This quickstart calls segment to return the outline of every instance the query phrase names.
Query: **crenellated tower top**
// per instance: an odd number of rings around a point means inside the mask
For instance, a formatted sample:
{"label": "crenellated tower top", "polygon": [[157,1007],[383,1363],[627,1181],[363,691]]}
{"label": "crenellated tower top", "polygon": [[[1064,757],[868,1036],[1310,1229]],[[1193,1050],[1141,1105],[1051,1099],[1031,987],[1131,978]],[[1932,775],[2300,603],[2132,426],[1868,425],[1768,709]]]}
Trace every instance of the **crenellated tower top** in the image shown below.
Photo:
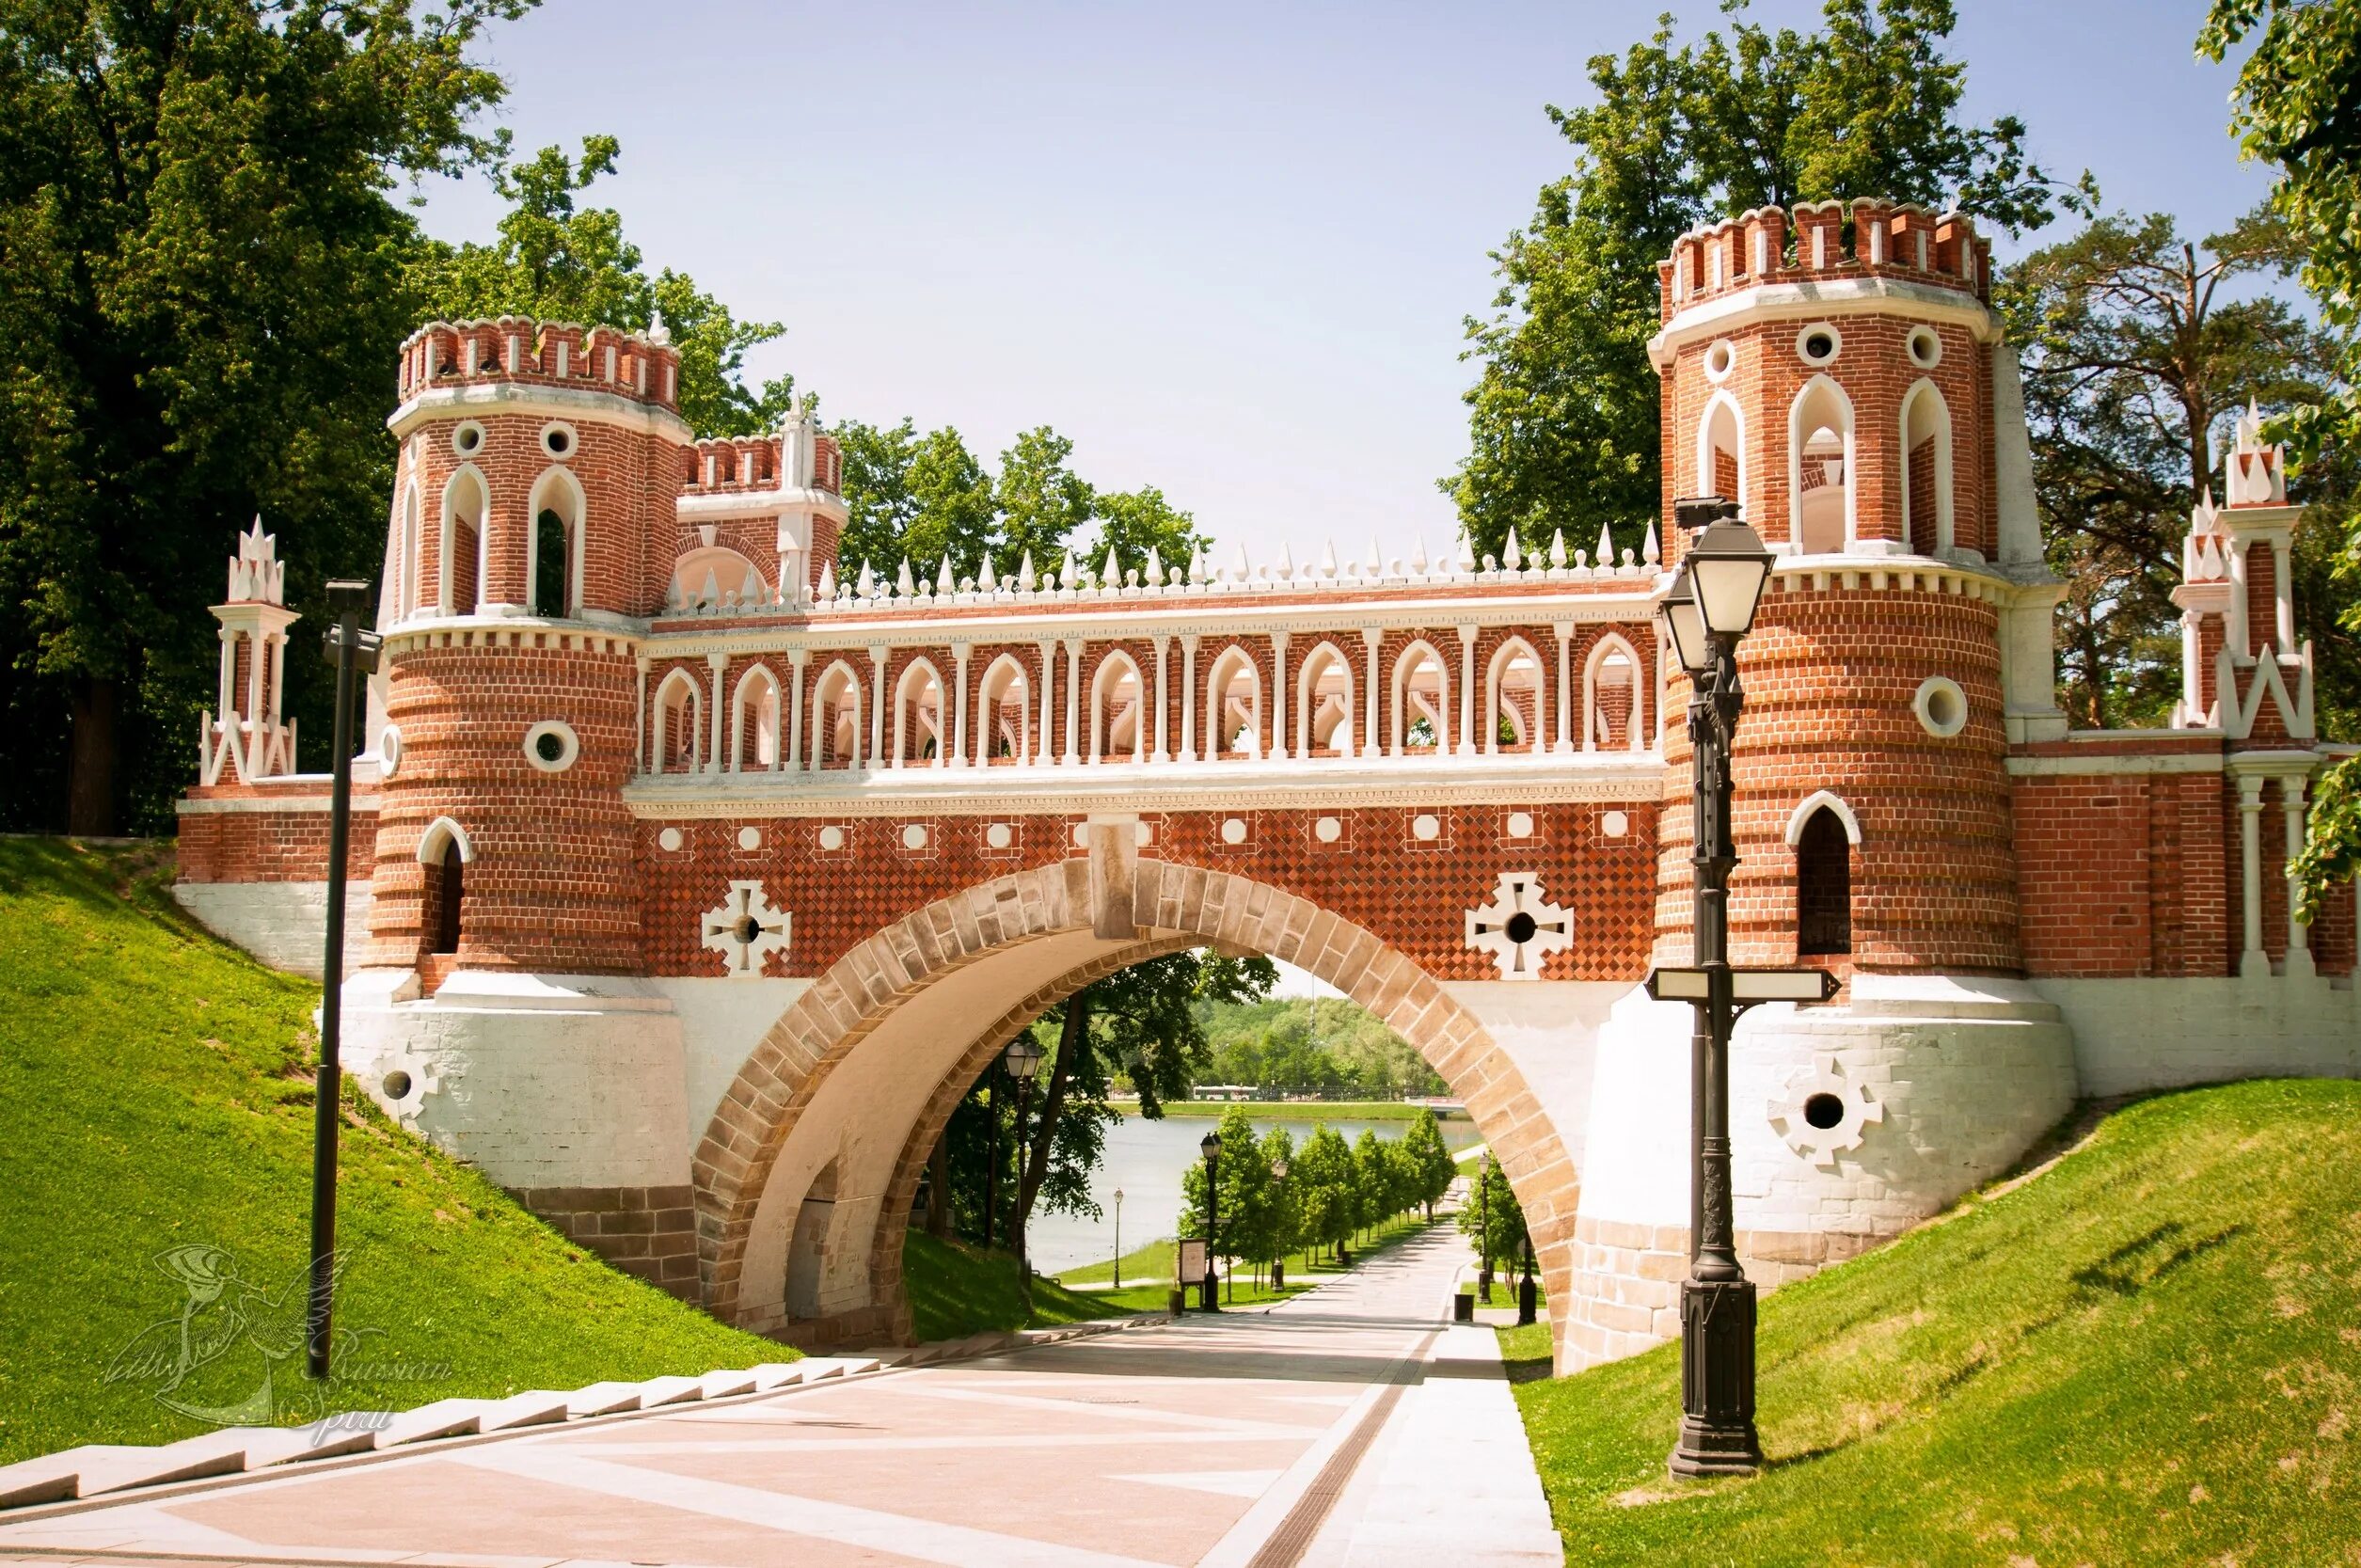
{"label": "crenellated tower top", "polygon": [[1692,230],[1676,242],[1669,258],[1659,263],[1660,319],[1667,322],[1691,307],[1723,294],[1767,283],[1814,282],[1847,278],[1885,278],[1959,292],[1980,301],[1989,301],[1989,240],[1976,233],[1972,219],[1957,212],[1933,215],[1917,204],[1863,199],[1798,203],[1791,209],[1769,206]]}
{"label": "crenellated tower top", "polygon": [[502,316],[496,319],[432,323],[419,329],[403,346],[399,392],[405,403],[427,391],[506,382],[601,392],[678,413],[678,355],[660,318],[642,335],[610,327],[538,322],[526,317]]}

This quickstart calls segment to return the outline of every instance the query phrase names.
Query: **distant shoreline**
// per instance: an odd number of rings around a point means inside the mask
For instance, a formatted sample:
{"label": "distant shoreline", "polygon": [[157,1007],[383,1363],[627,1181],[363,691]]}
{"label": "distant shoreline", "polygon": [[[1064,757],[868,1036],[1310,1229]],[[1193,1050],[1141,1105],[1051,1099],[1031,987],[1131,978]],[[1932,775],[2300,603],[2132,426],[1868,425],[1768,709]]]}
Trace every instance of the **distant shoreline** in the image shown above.
{"label": "distant shoreline", "polygon": [[[1428,1106],[1402,1101],[1166,1101],[1161,1106],[1165,1116],[1218,1118],[1233,1108],[1244,1110],[1254,1120],[1410,1120]],[[1138,1114],[1139,1101],[1116,1099],[1109,1103],[1127,1116]],[[1465,1108],[1436,1109],[1438,1120],[1468,1119]]]}

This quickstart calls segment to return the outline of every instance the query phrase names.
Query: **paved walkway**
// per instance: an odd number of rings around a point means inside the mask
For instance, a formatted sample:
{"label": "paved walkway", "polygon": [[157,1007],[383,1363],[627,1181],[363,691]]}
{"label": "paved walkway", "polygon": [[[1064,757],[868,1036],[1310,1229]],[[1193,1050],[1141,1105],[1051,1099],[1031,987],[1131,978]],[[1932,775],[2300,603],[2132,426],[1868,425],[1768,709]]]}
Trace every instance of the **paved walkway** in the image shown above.
{"label": "paved walkway", "polygon": [[1449,1283],[1464,1260],[1460,1239],[1436,1231],[1295,1301],[971,1361],[873,1375],[749,1399],[436,1444],[432,1451],[317,1461],[318,1471],[193,1484],[153,1500],[96,1504],[0,1526],[0,1562],[248,1561],[499,1568],[565,1563],[669,1563],[753,1568],[932,1563],[990,1568],[1218,1563],[1237,1568],[1552,1563],[1562,1561],[1489,1329],[1447,1327]]}

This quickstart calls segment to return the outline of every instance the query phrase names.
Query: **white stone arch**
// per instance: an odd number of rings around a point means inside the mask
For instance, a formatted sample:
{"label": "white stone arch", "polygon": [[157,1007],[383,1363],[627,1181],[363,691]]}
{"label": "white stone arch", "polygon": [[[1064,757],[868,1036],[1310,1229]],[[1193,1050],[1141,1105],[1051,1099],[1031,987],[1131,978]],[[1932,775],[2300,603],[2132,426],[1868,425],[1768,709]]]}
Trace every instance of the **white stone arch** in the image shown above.
{"label": "white stone arch", "polygon": [[1304,658],[1297,673],[1294,716],[1295,755],[1309,756],[1314,750],[1331,750],[1343,758],[1355,754],[1354,733],[1361,709],[1356,700],[1353,660],[1337,642],[1323,638]]}
{"label": "white stone arch", "polygon": [[448,847],[456,846],[462,864],[472,864],[476,858],[476,851],[465,829],[450,816],[439,816],[429,823],[421,834],[415,852],[415,861],[421,865],[440,864]]}
{"label": "white stone arch", "polygon": [[1697,428],[1695,496],[1718,494],[1716,451],[1728,451],[1734,458],[1737,479],[1735,494],[1726,499],[1744,501],[1751,470],[1746,444],[1743,408],[1728,388],[1719,388],[1709,397]]}
{"label": "white stone arch", "polygon": [[1915,476],[1911,467],[1916,447],[1933,442],[1934,547],[1938,556],[1955,546],[1956,531],[1953,488],[1952,423],[1947,403],[1931,379],[1923,376],[1907,390],[1902,401],[1899,423],[1905,542],[1914,540],[1917,520],[1909,515]]}
{"label": "white stone arch", "polygon": [[[487,558],[491,491],[487,481],[473,463],[463,463],[446,483],[442,495],[438,557],[437,608],[440,614],[473,614],[483,599]],[[465,607],[455,604],[452,568],[455,541],[463,525],[476,535],[473,548],[475,594]]]}
{"label": "white stone arch", "polygon": [[743,601],[750,582],[757,594],[768,593],[768,584],[759,567],[751,559],[736,549],[719,545],[696,548],[684,554],[674,563],[673,578],[679,599],[685,605],[697,605],[705,595],[706,579],[712,579],[716,602],[721,594],[737,593]]}
{"label": "white stone arch", "polygon": [[823,669],[814,688],[811,714],[810,753],[813,768],[857,769],[863,765],[864,723],[864,684],[859,674],[845,658],[837,657]]}
{"label": "white stone arch", "polygon": [[[1095,763],[1111,754],[1128,750],[1132,763],[1147,760],[1146,739],[1149,688],[1137,663],[1126,650],[1115,649],[1102,657],[1092,675],[1089,696],[1089,760]],[[1113,701],[1126,679],[1131,683],[1133,695],[1129,710],[1115,705]],[[1119,730],[1127,719],[1130,726],[1130,746],[1121,747]]]}
{"label": "white stone arch", "polygon": [[754,770],[777,770],[784,766],[782,686],[776,674],[765,664],[756,662],[742,674],[733,690],[729,771],[747,771],[750,755]]}
{"label": "white stone arch", "polygon": [[[1488,755],[1499,753],[1498,722],[1503,710],[1508,712],[1520,739],[1516,742],[1529,752],[1542,750],[1541,736],[1548,696],[1545,665],[1534,645],[1520,634],[1512,634],[1495,650],[1486,670],[1483,732],[1483,749]],[[1503,700],[1513,659],[1521,654],[1531,668],[1532,708],[1529,721],[1523,710],[1510,704],[1504,710]]]}
{"label": "white stone arch", "polygon": [[[895,682],[891,767],[901,769],[921,746],[922,737],[930,736],[936,745],[933,757],[917,757],[916,766],[940,768],[948,766],[950,738],[947,729],[949,687],[932,659],[922,655],[911,659]],[[933,695],[932,720],[927,719],[925,699],[930,688]]]}
{"label": "white stone arch", "polygon": [[561,612],[569,617],[578,616],[582,608],[587,497],[577,476],[563,466],[551,466],[536,479],[530,493],[527,511],[526,606],[539,606],[539,522],[544,510],[557,514],[564,532],[567,579]]}
{"label": "white stone arch", "polygon": [[1858,818],[1848,804],[1832,791],[1823,789],[1814,792],[1798,802],[1788,818],[1784,831],[1784,841],[1791,849],[1798,846],[1806,825],[1818,811],[1826,808],[1841,822],[1851,845],[1857,847],[1862,844],[1862,833]]}
{"label": "white stone arch", "polygon": [[[1859,538],[1856,429],[1852,402],[1836,380],[1822,372],[1807,381],[1790,406],[1788,423],[1789,543],[1800,553],[1838,553],[1819,546],[1836,543],[1840,550],[1849,550]],[[1805,484],[1808,443],[1823,428],[1834,433],[1841,450],[1840,495],[1807,506]],[[1815,495],[1830,486],[1814,485]],[[1833,527],[1841,519],[1841,532]],[[1816,465],[1825,459],[1810,458]]]}
{"label": "white stone arch", "polygon": [[[1405,733],[1410,718],[1425,717],[1435,736],[1432,749],[1437,756],[1450,752],[1450,667],[1432,642],[1421,637],[1413,640],[1394,660],[1391,677],[1389,755],[1405,755]],[[1431,694],[1418,684],[1429,664],[1434,670]]]}
{"label": "white stone arch", "polygon": [[[658,685],[654,697],[652,731],[649,751],[651,772],[659,774],[670,771],[695,772],[702,764],[705,729],[702,708],[705,695],[702,686],[686,668],[674,667]],[[674,722],[674,714],[682,715],[686,722]]]}
{"label": "white stone arch", "polygon": [[[979,683],[974,764],[981,768],[1002,760],[1013,765],[1024,763],[1029,754],[1032,715],[1030,673],[1014,653],[1004,651],[991,660]],[[1009,753],[1005,760],[996,756],[1000,743],[1006,742]]]}
{"label": "white stone arch", "polygon": [[1645,668],[1632,643],[1618,632],[1609,631],[1597,638],[1585,658],[1582,691],[1582,751],[1599,750],[1599,738],[1607,721],[1599,702],[1611,657],[1619,655],[1628,663],[1631,707],[1626,725],[1628,751],[1646,750],[1646,707],[1641,685]]}
{"label": "white stone arch", "polygon": [[[1244,644],[1233,643],[1214,658],[1205,680],[1206,756],[1209,761],[1227,756],[1259,757],[1261,753],[1262,693],[1259,666]],[[1231,745],[1234,722],[1244,720],[1244,747]],[[1244,711],[1234,717],[1229,709],[1234,703]],[[1238,695],[1243,682],[1244,696]]]}

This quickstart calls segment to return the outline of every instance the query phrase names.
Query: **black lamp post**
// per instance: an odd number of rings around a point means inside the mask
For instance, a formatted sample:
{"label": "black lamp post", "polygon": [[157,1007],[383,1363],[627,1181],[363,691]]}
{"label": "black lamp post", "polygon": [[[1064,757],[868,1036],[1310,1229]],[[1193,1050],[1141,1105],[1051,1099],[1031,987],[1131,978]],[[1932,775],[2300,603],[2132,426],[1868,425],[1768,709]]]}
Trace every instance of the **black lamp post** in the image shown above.
{"label": "black lamp post", "polygon": [[1692,1000],[1692,1269],[1682,1290],[1684,1417],[1669,1469],[1678,1477],[1752,1472],[1764,1462],[1754,1420],[1756,1298],[1735,1254],[1729,1127],[1729,1050],[1737,1004],[1727,950],[1727,888],[1736,858],[1731,825],[1733,735],[1744,701],[1735,660],[1736,644],[1751,626],[1773,558],[1731,501],[1715,497],[1675,502],[1678,526],[1698,531],[1660,613],[1680,663],[1692,678],[1688,722],[1694,763],[1694,889],[1692,966],[1703,981]]}
{"label": "black lamp post", "polygon": [[[1272,1168],[1275,1183],[1276,1207],[1283,1224],[1287,1213],[1285,1184],[1289,1170],[1289,1162],[1283,1158],[1273,1160]],[[1272,1260],[1272,1287],[1275,1291],[1285,1289],[1284,1256],[1285,1246],[1291,1236],[1283,1231],[1279,1243],[1280,1256]]]}
{"label": "black lamp post", "polygon": [[1014,1142],[1017,1159],[1017,1180],[1014,1197],[1015,1213],[1010,1228],[1020,1292],[1024,1299],[1030,1300],[1029,1273],[1026,1252],[1025,1175],[1030,1154],[1026,1127],[1033,1079],[1042,1055],[1028,1030],[1018,1035],[1004,1051],[1002,1062],[1016,1082],[1018,1096]]}
{"label": "black lamp post", "polygon": [[1530,1326],[1537,1320],[1537,1289],[1535,1277],[1535,1251],[1529,1228],[1523,1242],[1523,1273],[1518,1294],[1518,1326]]}
{"label": "black lamp post", "polygon": [[1218,1311],[1218,1284],[1215,1265],[1218,1216],[1217,1164],[1221,1142],[1218,1131],[1208,1132],[1200,1143],[1205,1173],[1206,1210],[1206,1246],[1205,1268],[1200,1288],[1200,1307],[1207,1311]]}
{"label": "black lamp post", "polygon": [[1119,1291],[1121,1288],[1120,1266],[1122,1252],[1120,1242],[1120,1211],[1124,1196],[1122,1188],[1118,1187],[1113,1193],[1114,1203],[1115,1247],[1112,1288]]}
{"label": "black lamp post", "polygon": [[1491,1302],[1493,1278],[1488,1210],[1488,1200],[1493,1163],[1488,1150],[1482,1158],[1478,1181],[1480,1265],[1478,1282],[1480,1299],[1487,1305]]}
{"label": "black lamp post", "polygon": [[315,1088],[315,1137],[310,1230],[310,1271],[307,1315],[307,1364],[311,1376],[323,1380],[329,1375],[335,1246],[339,1132],[341,1113],[341,998],[344,932],[345,864],[349,841],[353,712],[357,677],[375,672],[381,641],[376,633],[359,626],[370,595],[367,582],[339,579],[326,583],[326,595],[337,621],[325,635],[325,651],[337,666],[336,708],[332,730],[331,820],[320,1057]]}

